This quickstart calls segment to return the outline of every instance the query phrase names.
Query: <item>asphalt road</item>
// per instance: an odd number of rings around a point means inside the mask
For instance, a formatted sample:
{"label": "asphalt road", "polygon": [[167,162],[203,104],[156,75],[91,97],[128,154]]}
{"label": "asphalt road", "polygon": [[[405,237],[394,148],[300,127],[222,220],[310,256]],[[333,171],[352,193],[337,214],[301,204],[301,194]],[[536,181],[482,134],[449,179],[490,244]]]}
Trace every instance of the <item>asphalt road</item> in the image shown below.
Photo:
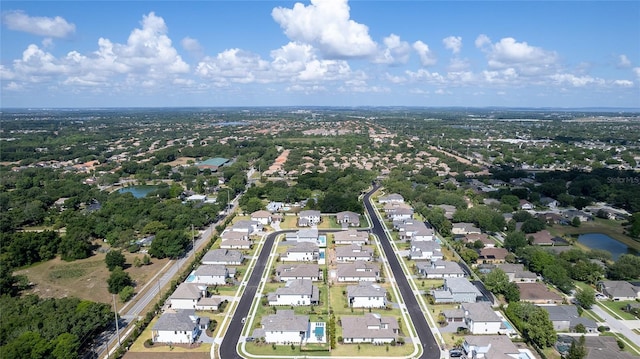
{"label": "asphalt road", "polygon": [[370,216],[373,225],[371,232],[376,235],[379,239],[397,283],[398,287],[406,305],[408,311],[424,350],[421,359],[440,359],[440,349],[433,334],[430,329],[426,318],[421,309],[397,258],[382,224],[370,202],[370,196],[378,187],[377,185],[373,190],[364,196],[364,205]]}

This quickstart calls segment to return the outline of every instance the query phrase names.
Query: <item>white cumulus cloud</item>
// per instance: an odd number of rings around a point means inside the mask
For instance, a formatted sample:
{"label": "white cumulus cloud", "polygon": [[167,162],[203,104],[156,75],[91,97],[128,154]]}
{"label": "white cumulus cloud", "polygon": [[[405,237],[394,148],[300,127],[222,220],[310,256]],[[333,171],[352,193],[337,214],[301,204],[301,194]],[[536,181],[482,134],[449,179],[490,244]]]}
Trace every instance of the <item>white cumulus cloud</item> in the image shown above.
{"label": "white cumulus cloud", "polygon": [[24,32],[40,36],[60,38],[65,38],[75,33],[75,25],[66,21],[63,17],[57,16],[53,18],[49,17],[32,17],[22,11],[18,10],[16,11],[8,11],[2,14],[2,23],[11,30]]}
{"label": "white cumulus cloud", "polygon": [[186,37],[181,40],[181,46],[195,58],[199,59],[203,57],[204,55],[204,50],[202,46],[197,39],[194,39],[190,37]]}
{"label": "white cumulus cloud", "polygon": [[556,52],[529,45],[527,42],[518,42],[513,38],[509,37],[503,38],[494,44],[486,35],[479,35],[475,42],[477,47],[481,49],[487,54],[488,64],[490,68],[494,69],[515,68],[522,74],[533,75],[548,73],[555,69],[558,58]]}
{"label": "white cumulus cloud", "polygon": [[437,59],[434,53],[430,49],[428,45],[422,41],[418,40],[418,41],[414,42],[413,46],[414,50],[418,53],[422,66],[431,66],[437,64]]}
{"label": "white cumulus cloud", "polygon": [[453,54],[458,54],[460,51],[462,47],[462,38],[458,36],[450,36],[448,37],[447,37],[442,40],[445,47],[453,52]]}
{"label": "white cumulus cloud", "polygon": [[622,54],[623,55],[619,55],[618,60],[618,67],[623,68],[628,68],[632,66],[631,62],[626,55]]}
{"label": "white cumulus cloud", "polygon": [[281,27],[289,38],[294,41],[310,44],[317,48],[327,57],[347,58],[354,57],[366,57],[374,55],[377,49],[377,45],[370,37],[367,26],[350,19],[350,8],[345,0],[312,0],[310,5],[306,6],[300,3],[296,3],[293,8],[276,7],[272,11],[272,17]]}
{"label": "white cumulus cloud", "polygon": [[390,36],[386,37],[383,41],[385,48],[378,54],[374,60],[375,63],[390,64],[403,64],[408,62],[411,49],[411,47],[406,41],[402,41],[398,35],[392,34]]}

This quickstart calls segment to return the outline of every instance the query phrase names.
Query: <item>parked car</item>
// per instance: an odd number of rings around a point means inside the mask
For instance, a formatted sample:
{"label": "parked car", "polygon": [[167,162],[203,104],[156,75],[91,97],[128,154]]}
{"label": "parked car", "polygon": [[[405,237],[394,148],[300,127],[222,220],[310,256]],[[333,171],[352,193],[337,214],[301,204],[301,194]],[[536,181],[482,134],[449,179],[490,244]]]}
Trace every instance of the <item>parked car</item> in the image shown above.
{"label": "parked car", "polygon": [[463,352],[459,350],[452,350],[449,353],[451,358],[452,357],[461,357],[463,354]]}

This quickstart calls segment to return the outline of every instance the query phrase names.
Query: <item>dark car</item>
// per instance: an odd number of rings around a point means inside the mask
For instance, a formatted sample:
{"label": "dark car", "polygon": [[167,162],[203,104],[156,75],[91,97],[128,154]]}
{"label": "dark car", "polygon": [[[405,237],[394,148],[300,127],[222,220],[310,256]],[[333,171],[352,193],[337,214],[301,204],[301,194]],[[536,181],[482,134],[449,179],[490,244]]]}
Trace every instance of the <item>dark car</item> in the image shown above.
{"label": "dark car", "polygon": [[459,350],[451,350],[449,354],[450,354],[450,357],[461,357],[463,354],[463,352]]}

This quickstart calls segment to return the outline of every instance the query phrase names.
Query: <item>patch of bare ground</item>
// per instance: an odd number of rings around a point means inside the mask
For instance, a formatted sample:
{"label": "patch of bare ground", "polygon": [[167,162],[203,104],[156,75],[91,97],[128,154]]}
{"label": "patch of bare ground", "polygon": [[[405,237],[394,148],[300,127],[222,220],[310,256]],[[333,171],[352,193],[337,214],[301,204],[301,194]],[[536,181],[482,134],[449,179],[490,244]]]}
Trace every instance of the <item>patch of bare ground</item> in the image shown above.
{"label": "patch of bare ground", "polygon": [[[112,297],[108,290],[107,280],[110,274],[105,263],[105,253],[98,252],[89,258],[68,262],[62,260],[58,257],[52,260],[34,265],[30,267],[16,271],[15,274],[26,275],[33,286],[24,293],[36,294],[44,298],[76,297],[85,300],[104,303],[112,303]],[[135,257],[143,258],[144,254],[138,253],[130,253],[123,251],[127,261],[125,270],[136,283],[136,291],[140,290],[148,282],[166,265],[169,259],[153,259],[150,265],[138,267],[132,265]]]}

